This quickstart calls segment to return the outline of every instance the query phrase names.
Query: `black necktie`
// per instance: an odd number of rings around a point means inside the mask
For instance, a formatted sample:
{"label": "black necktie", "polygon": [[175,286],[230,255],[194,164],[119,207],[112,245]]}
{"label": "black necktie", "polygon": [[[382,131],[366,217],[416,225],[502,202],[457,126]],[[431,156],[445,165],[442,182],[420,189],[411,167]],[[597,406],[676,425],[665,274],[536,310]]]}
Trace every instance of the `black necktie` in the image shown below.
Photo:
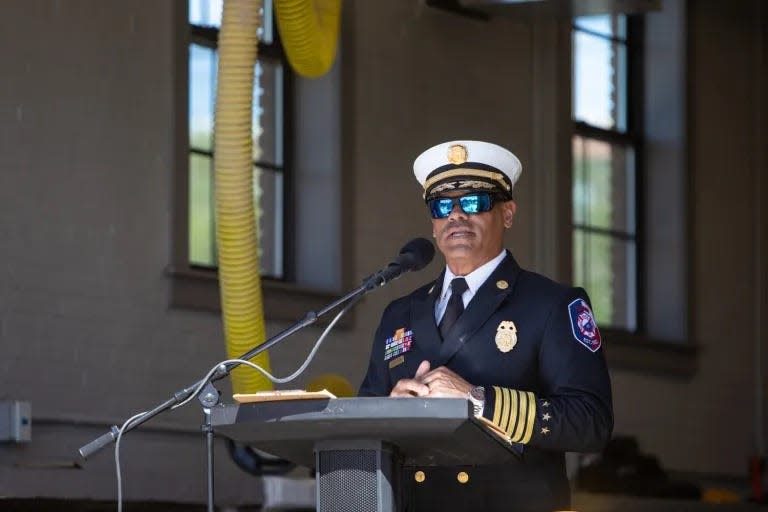
{"label": "black necktie", "polygon": [[464,306],[462,298],[462,294],[468,289],[468,285],[463,277],[457,277],[452,280],[450,285],[451,289],[451,296],[449,300],[445,311],[439,325],[439,330],[442,338],[445,339],[448,333],[464,310]]}

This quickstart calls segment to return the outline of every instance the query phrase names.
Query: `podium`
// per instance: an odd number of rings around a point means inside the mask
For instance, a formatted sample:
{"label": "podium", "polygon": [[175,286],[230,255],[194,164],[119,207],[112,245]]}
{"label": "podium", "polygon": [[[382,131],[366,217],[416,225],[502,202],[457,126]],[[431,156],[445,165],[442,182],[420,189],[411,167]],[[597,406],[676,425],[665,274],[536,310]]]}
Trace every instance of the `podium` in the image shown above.
{"label": "podium", "polygon": [[216,433],[315,470],[317,511],[358,512],[363,511],[396,512],[402,510],[401,469],[405,466],[467,466],[505,463],[515,459],[516,455],[511,445],[473,416],[471,404],[466,399],[374,397],[281,401],[215,406],[211,413],[211,423]]}

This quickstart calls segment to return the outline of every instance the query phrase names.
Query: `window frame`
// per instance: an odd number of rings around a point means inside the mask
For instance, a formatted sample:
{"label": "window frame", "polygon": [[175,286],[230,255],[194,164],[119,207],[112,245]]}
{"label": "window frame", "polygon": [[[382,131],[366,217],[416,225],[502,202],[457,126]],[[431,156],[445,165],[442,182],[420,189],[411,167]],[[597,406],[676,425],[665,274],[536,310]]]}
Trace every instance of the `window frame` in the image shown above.
{"label": "window frame", "polygon": [[[217,313],[221,311],[218,269],[191,265],[189,259],[189,165],[190,153],[189,128],[189,49],[194,40],[188,17],[188,2],[174,2],[175,29],[172,33],[175,56],[172,71],[174,78],[173,102],[175,129],[172,135],[174,150],[172,200],[170,263],[163,272],[170,279],[169,304],[170,308]],[[327,304],[335,295],[327,292],[306,288],[296,284],[295,211],[293,207],[295,194],[294,157],[294,114],[295,75],[285,60],[283,71],[284,86],[283,103],[283,162],[285,171],[283,185],[284,194],[283,275],[281,279],[262,277],[264,314],[268,321],[294,321],[304,315],[307,310],[316,310]],[[260,43],[259,54],[274,56],[274,49],[264,48]],[[274,29],[275,41],[280,41]]]}
{"label": "window frame", "polygon": [[[690,209],[686,185],[688,181],[688,101],[687,12],[684,5],[665,5],[658,11],[646,12],[640,21],[629,25],[628,30],[636,30],[640,43],[634,50],[641,50],[639,54],[628,54],[629,66],[628,71],[643,80],[631,80],[627,85],[634,87],[637,100],[628,116],[641,124],[637,131],[642,135],[636,156],[637,176],[642,178],[636,191],[638,210],[637,223],[638,251],[638,307],[637,332],[601,327],[604,338],[610,343],[605,356],[612,369],[676,379],[693,377],[698,370],[698,346],[690,334],[691,326],[690,311],[692,296],[689,273]],[[674,217],[670,225],[658,230],[656,210],[665,205],[672,208]],[[570,254],[563,262],[566,273],[572,268],[573,258]],[[663,260],[659,257],[657,246],[665,249]],[[568,197],[572,194],[573,178],[568,183]],[[572,221],[573,213],[570,207],[566,219]],[[573,49],[568,52],[569,62],[573,63]],[[574,127],[572,108],[567,115]],[[570,225],[563,235],[573,236]],[[569,35],[573,32],[571,21]],[[572,145],[573,136],[567,142]]]}
{"label": "window frame", "polygon": [[[635,261],[634,278],[635,284],[634,311],[635,329],[613,326],[607,326],[601,330],[637,335],[645,332],[645,321],[643,315],[645,296],[644,234],[643,167],[644,125],[643,121],[644,71],[643,67],[644,55],[644,29],[643,14],[625,14],[627,35],[625,39],[607,35],[577,26],[574,20],[571,21],[571,35],[580,32],[612,42],[625,45],[627,62],[626,90],[626,129],[622,131],[616,127],[611,129],[595,126],[575,118],[573,105],[571,111],[572,131],[570,141],[572,145],[576,137],[624,147],[633,151],[634,178],[633,182],[634,194],[634,237],[625,233],[615,233],[609,229],[599,231],[613,238],[634,240],[634,255]],[[596,233],[598,230],[588,225],[575,224],[572,207],[569,215],[570,223],[570,238],[578,230],[584,233]],[[573,243],[571,250],[570,265],[573,270],[574,258]],[[571,176],[570,190],[572,194],[575,179]],[[573,49],[570,56],[572,65],[574,61]]]}
{"label": "window frame", "polygon": [[[253,161],[253,169],[262,168],[281,173],[283,192],[282,202],[283,230],[281,234],[282,276],[262,276],[262,278],[280,281],[292,281],[294,277],[292,231],[293,221],[290,206],[293,196],[293,183],[291,169],[292,141],[290,137],[292,130],[292,122],[291,101],[293,85],[292,74],[273,16],[271,21],[273,38],[272,42],[266,44],[260,40],[258,44],[258,57],[280,62],[283,74],[282,101],[282,130],[281,137],[283,152],[282,166],[272,162]],[[194,44],[218,51],[218,39],[220,30],[214,27],[195,25],[188,22],[189,38],[188,49]],[[214,160],[214,148],[209,151],[194,147],[187,141],[188,151],[190,158],[194,153]],[[186,255],[188,267],[203,272],[217,271],[217,266],[197,265],[189,261],[189,248],[187,244]],[[189,85],[189,71],[187,71],[187,92]],[[188,179],[186,189],[190,189]],[[189,49],[187,57],[189,60]]]}

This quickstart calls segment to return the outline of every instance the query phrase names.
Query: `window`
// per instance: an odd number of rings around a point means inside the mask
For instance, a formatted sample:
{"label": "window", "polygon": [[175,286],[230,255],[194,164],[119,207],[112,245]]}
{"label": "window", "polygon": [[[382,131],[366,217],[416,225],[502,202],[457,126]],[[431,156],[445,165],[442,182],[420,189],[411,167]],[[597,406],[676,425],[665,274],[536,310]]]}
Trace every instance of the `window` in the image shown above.
{"label": "window", "polygon": [[574,18],[572,26],[572,123],[573,178],[572,183],[572,265],[574,280],[589,290],[596,315],[612,348],[605,354],[612,368],[664,375],[691,376],[697,369],[697,347],[689,332],[690,285],[689,272],[687,120],[687,18],[685,2],[664,2],[660,8],[632,15],[605,15]]}
{"label": "window", "polygon": [[[264,312],[268,321],[294,321],[310,310],[316,311],[335,298],[344,281],[342,243],[343,196],[341,186],[341,66],[335,66],[325,76],[311,80],[298,77],[290,71],[275,27],[271,1],[264,1],[264,28],[260,36],[254,88],[253,158],[254,178],[261,184],[261,194],[254,203],[262,210],[259,220],[260,256]],[[214,152],[213,131],[218,37],[223,0],[190,0],[172,3],[179,33],[176,39],[175,81],[177,85],[174,102],[178,128],[174,134],[175,146],[174,202],[172,260],[167,270],[171,283],[171,307],[217,312],[221,306],[215,242],[213,171]],[[301,202],[289,200],[293,194],[304,198]]]}
{"label": "window", "polygon": [[[190,0],[188,15],[190,34],[189,57],[189,158],[188,195],[188,266],[214,270],[217,266],[215,234],[214,169],[214,145],[213,136],[217,66],[217,44],[221,18],[223,0]],[[283,54],[274,29],[271,1],[265,1],[263,11],[263,26],[259,32],[258,61],[254,70],[253,126],[253,160],[255,201],[259,234],[261,271],[263,276],[277,278],[285,277],[284,232],[286,181],[284,131],[284,101],[286,97]]]}
{"label": "window", "polygon": [[627,15],[613,14],[575,18],[573,28],[573,109],[574,131],[572,142],[573,161],[572,210],[573,275],[575,283],[589,290],[598,322],[608,327],[636,331],[638,327],[638,253],[638,161],[640,142],[639,120],[635,114],[637,91],[631,58],[635,52]]}

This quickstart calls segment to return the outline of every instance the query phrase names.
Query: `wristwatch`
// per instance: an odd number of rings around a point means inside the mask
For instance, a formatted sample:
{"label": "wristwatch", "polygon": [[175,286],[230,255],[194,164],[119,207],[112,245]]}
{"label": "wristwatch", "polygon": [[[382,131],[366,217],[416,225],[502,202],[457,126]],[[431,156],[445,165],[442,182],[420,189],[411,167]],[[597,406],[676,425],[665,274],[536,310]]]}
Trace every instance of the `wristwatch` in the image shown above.
{"label": "wristwatch", "polygon": [[484,408],[485,402],[485,388],[482,386],[474,386],[468,393],[468,400],[472,403],[474,410],[474,416],[479,417],[483,415]]}

